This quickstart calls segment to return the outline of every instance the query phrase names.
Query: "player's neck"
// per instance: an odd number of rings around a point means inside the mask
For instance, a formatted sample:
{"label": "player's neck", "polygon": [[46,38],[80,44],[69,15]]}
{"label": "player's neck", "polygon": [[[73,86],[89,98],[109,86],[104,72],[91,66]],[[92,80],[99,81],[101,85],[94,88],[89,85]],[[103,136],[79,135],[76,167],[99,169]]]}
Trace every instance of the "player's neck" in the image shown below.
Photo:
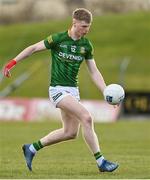
{"label": "player's neck", "polygon": [[78,40],[82,37],[80,35],[79,37],[75,31],[74,32],[73,26],[72,28],[68,30],[68,35],[74,40]]}

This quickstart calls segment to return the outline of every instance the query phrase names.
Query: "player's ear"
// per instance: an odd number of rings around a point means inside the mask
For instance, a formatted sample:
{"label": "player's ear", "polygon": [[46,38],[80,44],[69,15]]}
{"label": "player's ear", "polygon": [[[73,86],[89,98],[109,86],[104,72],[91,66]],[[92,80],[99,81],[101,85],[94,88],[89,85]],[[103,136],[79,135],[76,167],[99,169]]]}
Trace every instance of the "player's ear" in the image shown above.
{"label": "player's ear", "polygon": [[76,27],[77,21],[77,20],[73,18],[72,23],[73,26]]}

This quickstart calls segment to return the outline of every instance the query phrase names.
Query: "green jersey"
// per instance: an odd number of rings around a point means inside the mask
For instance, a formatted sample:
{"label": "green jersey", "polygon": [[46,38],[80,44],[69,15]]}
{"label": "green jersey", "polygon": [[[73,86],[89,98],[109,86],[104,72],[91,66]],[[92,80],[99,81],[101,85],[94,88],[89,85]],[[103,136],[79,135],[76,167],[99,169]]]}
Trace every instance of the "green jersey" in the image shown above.
{"label": "green jersey", "polygon": [[51,35],[47,37],[44,41],[46,48],[51,50],[52,61],[51,74],[51,86],[58,86],[56,85],[65,86],[76,87],[78,84],[78,72],[80,68],[81,63],[85,60],[92,59],[93,57],[93,48],[91,44],[87,38],[83,37],[82,38],[78,40],[74,40],[68,35],[68,31],[64,32],[62,32]]}

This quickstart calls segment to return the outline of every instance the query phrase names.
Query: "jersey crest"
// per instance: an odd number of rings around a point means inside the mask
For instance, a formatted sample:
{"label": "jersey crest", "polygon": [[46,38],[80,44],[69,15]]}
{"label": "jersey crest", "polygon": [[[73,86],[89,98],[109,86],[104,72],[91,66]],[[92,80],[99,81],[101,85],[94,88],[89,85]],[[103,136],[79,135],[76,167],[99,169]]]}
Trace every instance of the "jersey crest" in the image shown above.
{"label": "jersey crest", "polygon": [[83,54],[85,53],[85,47],[81,47],[80,49],[80,53]]}

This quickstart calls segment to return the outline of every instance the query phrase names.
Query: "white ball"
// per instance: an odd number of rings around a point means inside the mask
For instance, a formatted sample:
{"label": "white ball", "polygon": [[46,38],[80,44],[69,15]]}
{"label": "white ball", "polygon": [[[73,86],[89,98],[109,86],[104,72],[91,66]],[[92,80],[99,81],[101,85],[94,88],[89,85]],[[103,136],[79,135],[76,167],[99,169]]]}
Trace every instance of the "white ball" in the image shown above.
{"label": "white ball", "polygon": [[125,96],[125,92],[123,88],[123,87],[118,84],[111,84],[109,85],[105,88],[103,93],[104,95],[104,99],[110,104],[115,105],[120,104],[123,100]]}

